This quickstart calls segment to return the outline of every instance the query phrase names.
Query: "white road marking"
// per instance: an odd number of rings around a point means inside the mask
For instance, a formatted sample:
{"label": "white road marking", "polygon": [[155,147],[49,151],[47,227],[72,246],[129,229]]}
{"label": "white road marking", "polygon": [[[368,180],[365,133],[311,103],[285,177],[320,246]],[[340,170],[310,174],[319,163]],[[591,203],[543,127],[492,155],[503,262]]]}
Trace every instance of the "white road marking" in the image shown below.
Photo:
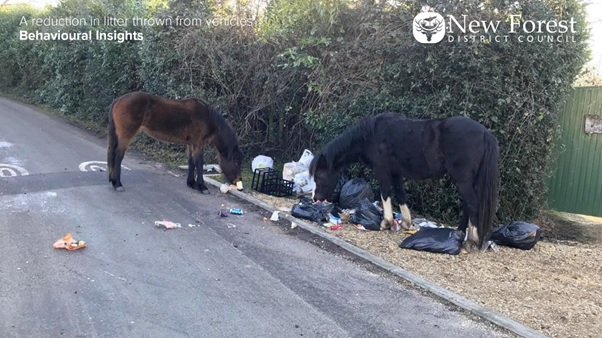
{"label": "white road marking", "polygon": [[123,277],[117,276],[105,270],[100,270],[107,274],[118,279],[122,281],[127,281],[127,279]]}
{"label": "white road marking", "polygon": [[13,144],[9,142],[4,141],[0,141],[0,148],[9,148],[13,146],[15,144]]}
{"label": "white road marking", "polygon": [[29,173],[25,168],[12,164],[8,164],[0,163],[0,177],[10,177],[21,176],[25,176],[29,175]]}
{"label": "white road marking", "polygon": [[[98,172],[106,172],[107,170],[107,162],[105,161],[85,161],[87,162],[83,162],[78,166],[80,171],[85,172],[91,171]],[[128,170],[132,170],[131,169],[123,165],[122,164],[122,169]]]}

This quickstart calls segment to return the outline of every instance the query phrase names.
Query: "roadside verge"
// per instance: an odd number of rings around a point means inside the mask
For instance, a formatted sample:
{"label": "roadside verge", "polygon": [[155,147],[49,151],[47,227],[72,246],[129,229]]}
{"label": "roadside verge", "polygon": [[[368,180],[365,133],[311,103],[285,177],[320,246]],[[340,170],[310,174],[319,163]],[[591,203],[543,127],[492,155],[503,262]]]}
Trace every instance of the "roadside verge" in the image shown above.
{"label": "roadside verge", "polygon": [[[332,243],[352,254],[401,278],[425,290],[442,299],[455,305],[496,325],[523,337],[536,338],[546,337],[546,336],[507,317],[501,314],[494,312],[452,292],[429,282],[422,278],[413,274],[406,270],[349,243],[309,223],[282,212],[280,218],[296,223],[299,227]],[[246,193],[230,189],[229,193],[254,205],[264,209],[269,212],[280,211],[276,208]],[[206,176],[204,178],[205,182],[219,188],[222,183],[210,177]]]}

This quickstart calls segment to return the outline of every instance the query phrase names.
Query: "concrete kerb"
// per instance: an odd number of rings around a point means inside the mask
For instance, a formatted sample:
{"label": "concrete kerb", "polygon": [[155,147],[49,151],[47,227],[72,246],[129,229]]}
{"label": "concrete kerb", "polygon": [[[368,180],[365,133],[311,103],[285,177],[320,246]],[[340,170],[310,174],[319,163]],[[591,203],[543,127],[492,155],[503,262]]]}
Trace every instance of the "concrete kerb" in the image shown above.
{"label": "concrete kerb", "polygon": [[[498,326],[523,337],[536,338],[541,338],[546,336],[507,317],[481,306],[474,302],[443,288],[429,282],[422,278],[378,257],[367,251],[357,247],[309,223],[285,213],[281,213],[281,218],[295,223],[301,228],[324,239],[329,241],[354,255],[359,257],[433,294],[438,297],[470,312]],[[270,212],[279,211],[278,209],[246,193],[230,189],[229,193],[237,197],[264,209]],[[205,182],[209,183],[218,188],[222,183],[205,175]]]}

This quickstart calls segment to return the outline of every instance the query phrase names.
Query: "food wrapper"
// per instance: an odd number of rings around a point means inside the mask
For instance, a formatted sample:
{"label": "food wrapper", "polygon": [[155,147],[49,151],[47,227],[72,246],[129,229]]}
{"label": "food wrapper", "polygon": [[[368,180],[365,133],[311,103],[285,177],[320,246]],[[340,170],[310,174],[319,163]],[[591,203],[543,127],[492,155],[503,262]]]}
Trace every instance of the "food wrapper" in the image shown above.
{"label": "food wrapper", "polygon": [[231,190],[237,189],[237,186],[235,185],[229,185],[226,183],[224,183],[220,185],[220,190],[222,193],[226,193]]}
{"label": "food wrapper", "polygon": [[81,249],[86,247],[86,242],[81,240],[76,240],[72,238],[72,234],[67,232],[66,236],[58,240],[53,244],[53,248],[58,249],[65,249],[71,251]]}
{"label": "food wrapper", "polygon": [[180,228],[181,226],[181,224],[180,223],[176,223],[166,220],[162,220],[164,221],[155,221],[155,225],[158,227],[163,227],[166,229]]}

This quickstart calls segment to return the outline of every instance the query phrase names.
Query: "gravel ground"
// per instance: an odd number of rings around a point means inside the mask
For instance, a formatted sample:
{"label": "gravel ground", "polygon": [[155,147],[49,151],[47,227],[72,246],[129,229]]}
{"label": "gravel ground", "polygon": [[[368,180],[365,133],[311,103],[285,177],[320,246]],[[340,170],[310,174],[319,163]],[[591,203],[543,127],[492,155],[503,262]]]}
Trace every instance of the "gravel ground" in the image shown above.
{"label": "gravel ground", "polygon": [[[599,337],[602,330],[602,234],[602,225],[595,220],[578,217],[563,218],[547,213],[534,222],[542,229],[544,238],[531,250],[527,251],[499,246],[498,252],[490,251],[480,254],[463,254],[456,256],[401,249],[398,244],[409,235],[384,231],[359,231],[352,224],[344,224],[342,228],[331,233],[386,260],[486,307],[552,337]],[[291,208],[297,199],[276,198],[252,191],[252,195],[278,208]]]}

